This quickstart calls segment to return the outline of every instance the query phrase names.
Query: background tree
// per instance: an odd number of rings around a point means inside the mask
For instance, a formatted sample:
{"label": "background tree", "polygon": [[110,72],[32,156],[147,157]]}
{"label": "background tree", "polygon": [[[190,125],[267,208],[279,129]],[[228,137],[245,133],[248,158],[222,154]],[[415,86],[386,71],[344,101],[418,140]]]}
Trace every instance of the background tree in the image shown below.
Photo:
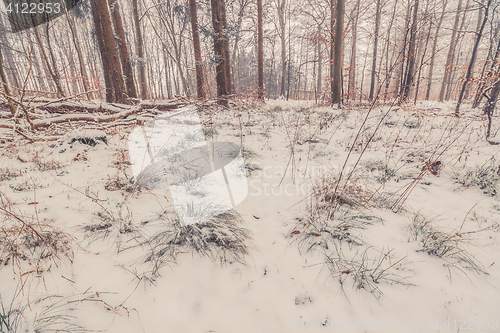
{"label": "background tree", "polygon": [[[345,0],[337,0],[336,3],[335,13],[336,21],[335,26],[334,49],[333,67],[332,94],[332,104],[342,105],[342,86],[343,82],[342,78],[343,48],[344,20]],[[332,8],[333,6],[333,0],[332,1]]]}
{"label": "background tree", "polygon": [[90,0],[95,25],[96,37],[98,41],[101,58],[103,66],[104,76],[106,88],[106,102],[125,102],[125,88],[120,63],[112,26],[108,6],[105,0]]}
{"label": "background tree", "polygon": [[196,0],[189,0],[191,23],[194,53],[196,73],[197,90],[197,94],[198,98],[205,99],[204,83],[203,60],[201,54],[200,40],[199,36],[198,27],[198,20],[196,4]]}
{"label": "background tree", "polygon": [[264,99],[264,65],[263,56],[264,52],[263,43],[263,15],[262,0],[257,0],[258,24],[258,49],[257,54],[258,60],[257,58],[258,64],[258,98],[262,100]]}
{"label": "background tree", "polygon": [[212,10],[212,22],[215,33],[214,38],[214,50],[217,62],[216,71],[217,93],[218,98],[229,94],[230,81],[228,79],[230,76],[228,72],[229,68],[229,58],[228,44],[225,40],[224,32],[225,24],[225,4],[223,0],[211,0]]}

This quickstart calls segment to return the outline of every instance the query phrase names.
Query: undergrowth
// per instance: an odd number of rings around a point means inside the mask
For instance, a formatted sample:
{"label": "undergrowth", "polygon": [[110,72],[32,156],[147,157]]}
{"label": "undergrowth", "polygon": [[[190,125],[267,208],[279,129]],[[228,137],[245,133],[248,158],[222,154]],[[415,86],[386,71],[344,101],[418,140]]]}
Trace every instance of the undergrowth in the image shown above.
{"label": "undergrowth", "polygon": [[496,166],[492,164],[490,165],[477,166],[473,168],[466,169],[465,173],[461,173],[457,171],[453,171],[452,177],[456,183],[460,184],[465,187],[478,186],[482,190],[484,194],[494,196],[498,193],[500,181],[500,166]]}
{"label": "undergrowth", "polygon": [[414,217],[409,229],[411,239],[419,242],[422,248],[417,251],[426,253],[429,255],[437,257],[442,259],[446,262],[444,266],[450,268],[455,268],[465,273],[464,269],[473,271],[479,274],[488,275],[483,266],[474,255],[469,252],[467,248],[470,240],[469,236],[476,233],[488,230],[498,230],[500,226],[497,223],[480,230],[464,232],[460,231],[454,231],[447,233],[441,230],[437,227],[433,225],[432,220],[429,220],[417,213]]}

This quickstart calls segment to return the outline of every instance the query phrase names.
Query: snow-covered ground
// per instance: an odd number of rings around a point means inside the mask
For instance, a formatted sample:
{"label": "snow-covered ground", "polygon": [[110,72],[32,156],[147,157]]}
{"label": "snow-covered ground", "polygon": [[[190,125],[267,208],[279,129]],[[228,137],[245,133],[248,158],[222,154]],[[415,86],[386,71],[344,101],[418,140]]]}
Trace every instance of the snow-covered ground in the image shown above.
{"label": "snow-covered ground", "polygon": [[[165,190],[139,189],[133,185],[127,137],[133,128],[117,127],[101,131],[76,132],[56,141],[28,143],[23,140],[3,143],[0,154],[1,230],[0,275],[1,315],[18,324],[18,332],[98,330],[108,332],[291,332],[300,331],[367,332],[455,332],[473,329],[477,332],[500,331],[500,259],[499,229],[500,217],[500,149],[484,140],[484,120],[477,110],[466,110],[463,118],[452,117],[452,104],[427,103],[401,108],[376,107],[371,111],[317,107],[305,102],[267,101],[266,105],[244,111],[226,110],[204,118],[206,140],[227,141],[243,146],[249,194],[229,215],[236,225],[226,230],[243,232],[244,264],[216,249],[206,256],[183,244],[167,243],[160,235],[175,223],[171,199]],[[341,169],[343,178],[334,192]]]}

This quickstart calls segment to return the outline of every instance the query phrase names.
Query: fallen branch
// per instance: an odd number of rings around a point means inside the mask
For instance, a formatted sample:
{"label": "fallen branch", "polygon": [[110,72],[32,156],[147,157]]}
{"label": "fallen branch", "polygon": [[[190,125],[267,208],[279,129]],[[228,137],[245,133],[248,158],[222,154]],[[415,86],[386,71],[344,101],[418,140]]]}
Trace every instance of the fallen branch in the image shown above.
{"label": "fallen branch", "polygon": [[105,122],[109,122],[128,117],[129,116],[142,110],[140,107],[134,107],[128,110],[123,111],[113,115],[93,115],[71,114],[67,114],[62,116],[49,118],[41,120],[33,121],[33,128],[47,127],[52,124],[68,122],[73,121],[88,121],[100,123]]}

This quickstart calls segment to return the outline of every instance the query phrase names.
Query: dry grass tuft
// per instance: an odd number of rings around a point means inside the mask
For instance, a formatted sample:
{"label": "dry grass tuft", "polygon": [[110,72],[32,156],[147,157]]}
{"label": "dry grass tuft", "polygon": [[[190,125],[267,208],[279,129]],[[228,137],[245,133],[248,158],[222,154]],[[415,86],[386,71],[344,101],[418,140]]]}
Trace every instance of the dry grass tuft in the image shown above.
{"label": "dry grass tuft", "polygon": [[179,253],[195,251],[214,260],[219,257],[222,262],[227,262],[236,261],[241,263],[245,262],[244,256],[249,253],[245,241],[250,238],[250,231],[237,225],[243,219],[234,211],[229,211],[212,218],[206,221],[185,226],[181,226],[177,220],[167,224],[167,228],[157,233],[147,241],[151,251],[146,261],[154,261],[165,256],[175,258]]}
{"label": "dry grass tuft", "polygon": [[[41,222],[34,218],[28,219],[22,212],[18,211],[12,203],[4,194],[0,192],[0,215],[2,218],[2,225],[0,228],[0,269],[10,263],[19,269],[20,272],[41,274],[53,264],[58,265],[64,257],[72,260],[73,256],[73,252],[71,246],[72,236],[53,226],[51,220],[43,220]],[[26,267],[22,263],[27,263],[30,267]]]}
{"label": "dry grass tuft", "polygon": [[421,243],[421,248],[417,251],[426,253],[429,255],[443,259],[446,263],[444,266],[450,268],[457,268],[465,274],[465,269],[481,274],[488,275],[483,266],[467,248],[469,244],[470,235],[489,230],[499,230],[500,226],[497,222],[487,227],[479,230],[464,232],[460,231],[447,233],[434,226],[431,220],[429,220],[417,213],[414,217],[409,229],[410,233],[410,238]]}
{"label": "dry grass tuft", "polygon": [[319,200],[319,202],[316,208],[320,211],[326,211],[331,216],[334,209],[338,208],[340,206],[348,206],[352,208],[367,208],[372,206],[371,199],[373,199],[373,193],[369,191],[367,182],[360,178],[356,178],[346,182],[342,181],[339,185],[337,178],[330,177],[329,179],[323,180],[321,184],[317,187],[314,193]]}

